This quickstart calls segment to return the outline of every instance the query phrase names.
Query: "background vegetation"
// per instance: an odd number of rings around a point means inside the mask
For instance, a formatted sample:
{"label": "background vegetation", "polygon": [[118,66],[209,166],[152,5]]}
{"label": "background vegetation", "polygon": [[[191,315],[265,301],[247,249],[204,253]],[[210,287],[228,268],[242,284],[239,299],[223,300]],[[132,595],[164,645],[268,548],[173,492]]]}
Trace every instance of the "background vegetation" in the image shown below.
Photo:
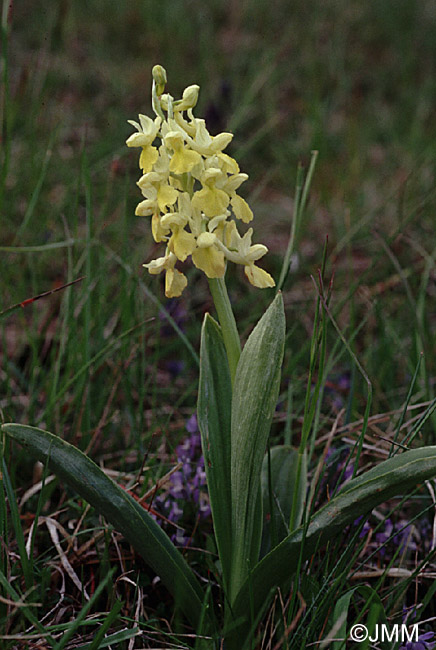
{"label": "background vegetation", "polygon": [[[133,215],[139,196],[137,157],[124,143],[138,112],[150,114],[151,67],[158,62],[168,70],[169,90],[176,97],[190,83],[202,86],[196,115],[205,115],[212,134],[227,129],[236,133],[230,151],[250,177],[244,194],[255,211],[255,241],[269,245],[265,265],[277,280],[290,233],[298,163],[307,168],[312,150],[320,151],[308,205],[298,232],[298,249],[284,290],[288,335],[282,399],[278,408],[273,442],[298,441],[308,375],[309,349],[317,292],[310,276],[317,276],[328,236],[325,283],[334,275],[330,312],[349,347],[329,325],[327,362],[312,437],[312,463],[315,468],[336,418],[334,468],[357,436],[367,401],[368,385],[356,362],[358,358],[372,385],[372,408],[363,463],[386,456],[388,440],[401,423],[402,439],[413,429],[413,418],[431,408],[414,444],[434,444],[435,314],[436,8],[431,0],[329,0],[175,1],[47,0],[42,4],[26,1],[2,4],[1,162],[0,311],[80,278],[76,284],[0,316],[0,408],[4,420],[38,425],[56,433],[85,450],[140,496],[177,463],[177,447],[187,435],[185,425],[196,409],[199,333],[203,314],[212,308],[205,277],[194,269],[189,270],[189,286],[180,300],[165,301],[160,280],[148,275],[140,265],[157,255],[147,220]],[[36,508],[59,524],[63,548],[81,581],[92,594],[102,586],[84,626],[77,618],[85,600],[63,569],[49,529],[41,526],[32,538],[35,585],[28,598],[42,604],[36,611],[40,628],[11,603],[0,603],[3,635],[35,634],[34,646],[4,639],[4,647],[37,647],[46,625],[57,640],[72,621],[76,641],[94,637],[94,627],[112,610],[109,631],[113,634],[140,622],[141,639],[117,641],[119,648],[190,643],[189,638],[164,636],[183,627],[173,616],[172,604],[128,546],[56,481],[31,496],[26,491],[39,480],[41,470],[16,447],[6,448],[6,465],[19,507],[15,515],[8,492],[10,518],[2,505],[1,569],[19,595],[31,587],[22,576],[20,537],[28,541]],[[271,292],[251,289],[237,269],[229,268],[227,279],[243,339],[271,298]],[[406,598],[410,577],[384,603],[390,612],[422,602],[421,588]],[[304,590],[306,604],[321,585],[330,585],[331,563],[327,559]],[[192,540],[206,536],[210,522],[197,520],[195,503],[184,512]],[[318,618],[305,617],[314,641],[323,637],[329,609],[318,604]],[[190,549],[204,576],[211,567],[211,558]],[[103,581],[112,566],[116,579]],[[420,495],[420,507],[428,507],[428,497]],[[405,403],[417,408],[401,415]],[[5,588],[5,599],[17,599]]]}

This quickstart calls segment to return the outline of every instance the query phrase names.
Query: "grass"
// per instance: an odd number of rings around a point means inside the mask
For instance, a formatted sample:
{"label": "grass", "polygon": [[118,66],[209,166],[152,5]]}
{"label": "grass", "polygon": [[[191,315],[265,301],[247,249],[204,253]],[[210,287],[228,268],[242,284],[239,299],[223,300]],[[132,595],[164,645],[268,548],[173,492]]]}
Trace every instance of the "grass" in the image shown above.
{"label": "grass", "polygon": [[[362,466],[388,454],[393,436],[404,444],[434,444],[435,414],[429,410],[435,397],[434,244],[436,118],[436,16],[432,2],[412,0],[297,2],[182,2],[46,1],[44,11],[28,0],[2,9],[1,172],[0,311],[84,277],[80,281],[3,316],[0,321],[0,410],[5,421],[37,424],[85,449],[140,497],[175,465],[175,448],[186,437],[185,423],[195,410],[200,326],[204,312],[213,309],[206,281],[195,269],[189,270],[189,289],[180,301],[165,301],[160,281],[143,271],[141,263],[156,256],[147,221],[133,216],[138,198],[136,156],[123,145],[131,130],[125,121],[149,110],[150,66],[158,62],[165,66],[175,95],[192,82],[202,86],[197,114],[206,114],[212,132],[228,128],[236,132],[231,152],[250,177],[245,194],[256,213],[256,240],[268,244],[267,268],[278,281],[288,245],[298,162],[308,170],[311,150],[320,151],[308,201],[295,242],[295,263],[284,285],[288,333],[282,397],[273,432],[274,444],[289,438],[298,446],[303,419],[317,290],[309,276],[317,277],[327,236],[326,284],[335,275],[325,328],[326,352],[324,367],[309,369],[321,395],[311,413],[310,439],[312,476],[328,442],[337,455],[358,441],[367,402],[368,384],[358,365],[370,380],[372,402],[362,447]],[[190,647],[193,641],[166,594],[128,545],[61,484],[44,474],[21,449],[6,447],[0,512],[2,600],[0,604],[0,633],[4,649],[27,647]],[[359,539],[336,561],[334,550],[314,560],[297,593],[279,596],[263,629],[263,647],[304,647],[325,637],[334,624],[330,603],[357,583],[351,575],[366,561],[383,568],[400,559],[373,541],[389,512],[383,510],[371,518],[372,538]],[[426,603],[425,618],[434,616],[429,578],[412,574],[431,550],[423,545],[400,558],[411,575],[395,580],[388,573],[361,579],[349,615],[370,609],[377,593],[388,616],[398,615],[403,605]],[[227,282],[244,339],[272,296],[250,289],[234,268]],[[197,527],[192,513],[191,528],[206,551],[186,550],[202,576],[213,575],[213,552],[205,523]],[[412,519],[432,504],[423,490],[393,517]],[[56,548],[47,526],[32,527],[36,512],[56,523],[62,554]],[[26,491],[43,478],[42,486],[22,504]],[[69,562],[79,582],[75,585],[61,560]],[[27,561],[28,543],[34,550]]]}

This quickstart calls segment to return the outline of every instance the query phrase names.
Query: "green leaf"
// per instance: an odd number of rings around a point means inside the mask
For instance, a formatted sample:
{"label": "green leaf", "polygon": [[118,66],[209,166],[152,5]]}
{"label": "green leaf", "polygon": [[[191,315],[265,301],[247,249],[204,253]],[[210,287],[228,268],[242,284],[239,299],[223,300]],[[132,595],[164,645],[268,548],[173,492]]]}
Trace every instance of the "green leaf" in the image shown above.
{"label": "green leaf", "polygon": [[[364,610],[369,609],[368,613],[364,619],[365,625],[369,631],[369,637],[374,633],[374,623],[388,625],[385,609],[378,593],[371,587],[367,585],[359,585],[348,591],[339,598],[334,608],[330,626],[335,629],[334,638],[343,640],[333,642],[332,650],[346,650],[348,638],[353,626],[352,622],[348,623],[348,613],[353,595],[358,594],[364,599],[364,603],[360,600],[358,604],[359,615],[355,623],[359,623],[363,620],[361,615]],[[382,650],[390,650],[392,645],[381,640],[379,643]],[[369,647],[366,639],[360,647]],[[340,620],[341,624],[339,628],[334,628]]]}
{"label": "green leaf", "polygon": [[264,555],[285,538],[291,531],[289,527],[295,490],[297,490],[295,521],[293,528],[297,528],[301,523],[307,488],[307,458],[304,452],[301,459],[300,477],[297,483],[299,452],[289,445],[279,445],[271,448],[263,460],[261,479],[264,517],[266,518],[263,529],[262,548],[262,555]]}
{"label": "green leaf", "polygon": [[[366,625],[369,631],[369,636],[372,636],[376,625],[384,624],[385,626],[389,626],[389,622],[386,613],[385,608],[379,594],[373,588],[368,585],[359,585],[357,590],[364,600],[364,608],[370,607],[368,613],[366,620]],[[379,642],[380,650],[392,650],[392,643],[387,640],[380,640]],[[367,648],[371,648],[370,643],[368,638],[365,643]]]}
{"label": "green leaf", "polygon": [[233,390],[231,438],[232,540],[232,565],[230,598],[232,602],[247,575],[257,562],[259,555],[262,526],[262,512],[260,494],[260,481],[262,464],[271,423],[278,397],[285,336],[285,320],[282,295],[279,293],[252,332],[241,354],[236,373]]}
{"label": "green leaf", "polygon": [[230,435],[232,391],[230,374],[226,351],[220,327],[210,315],[206,314],[203,324],[201,337],[199,390],[197,416],[201,434],[206,473],[216,541],[222,568],[224,584],[227,585],[230,573],[231,553],[231,512],[230,467],[231,443]]}
{"label": "green leaf", "polygon": [[[436,476],[436,446],[407,451],[387,460],[360,476],[347,483],[339,494],[313,516],[305,535],[303,526],[293,532],[265,557],[258,564],[243,585],[238,594],[233,607],[233,612],[235,619],[246,616],[248,598],[252,597],[254,614],[261,609],[271,592],[276,588],[286,589],[298,565],[301,551],[303,561],[308,558],[318,547],[341,533],[345,527],[351,524],[361,515],[365,514],[383,502],[397,495],[405,495],[420,483]],[[250,622],[246,620],[245,627]]]}
{"label": "green leaf", "polygon": [[[100,641],[99,649],[104,648],[110,646],[114,644],[123,642],[141,634],[141,630],[136,627],[122,630],[109,635]],[[91,644],[90,643],[76,647],[76,650],[91,650]]]}
{"label": "green leaf", "polygon": [[[345,650],[348,630],[348,612],[352,597],[357,588],[357,586],[341,596],[334,607],[331,625],[335,629],[334,638],[343,640],[337,640],[333,642],[332,650]],[[340,623],[340,627],[336,627]]]}
{"label": "green leaf", "polygon": [[43,462],[48,462],[49,467],[73,488],[117,529],[121,532],[159,577],[173,595],[191,623],[195,626],[202,608],[203,592],[195,576],[179,552],[170,541],[168,537],[143,507],[138,504],[129,494],[116,484],[93,462],[78,449],[54,435],[37,428],[16,424],[6,424],[1,427],[3,432],[27,448],[31,454]]}

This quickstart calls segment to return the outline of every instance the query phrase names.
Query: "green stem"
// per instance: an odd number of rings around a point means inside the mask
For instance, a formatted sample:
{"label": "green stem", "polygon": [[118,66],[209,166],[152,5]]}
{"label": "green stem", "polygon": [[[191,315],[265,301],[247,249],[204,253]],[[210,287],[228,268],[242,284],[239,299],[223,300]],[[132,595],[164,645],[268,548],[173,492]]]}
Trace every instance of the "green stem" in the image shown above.
{"label": "green stem", "polygon": [[209,279],[209,283],[210,289],[217,313],[222,332],[228,359],[232,385],[233,386],[236,370],[241,351],[240,340],[234,316],[223,277],[219,278]]}

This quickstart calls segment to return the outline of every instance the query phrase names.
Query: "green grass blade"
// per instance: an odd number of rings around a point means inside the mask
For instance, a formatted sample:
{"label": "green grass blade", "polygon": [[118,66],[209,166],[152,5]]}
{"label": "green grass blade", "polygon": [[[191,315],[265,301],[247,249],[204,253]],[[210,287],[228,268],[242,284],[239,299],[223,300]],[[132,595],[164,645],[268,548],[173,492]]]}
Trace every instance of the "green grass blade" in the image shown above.
{"label": "green grass blade", "polygon": [[32,566],[27,555],[24,536],[17,504],[4,457],[2,457],[2,478],[9,504],[12,522],[15,533],[19,553],[26,586],[29,590],[34,584]]}
{"label": "green grass blade", "polygon": [[[77,616],[68,627],[67,631],[64,633],[58,643],[54,646],[53,650],[63,650],[68,642],[72,639],[74,635],[79,629],[86,616],[94,604],[98,602],[98,600],[104,589],[111,579],[116,569],[112,569],[98,585],[90,600],[86,602]],[[111,618],[111,613],[109,613],[108,618]]]}
{"label": "green grass blade", "polygon": [[[168,322],[189,351],[194,361],[198,366],[199,362],[199,358],[197,353],[186,335],[172,317],[168,310],[142,280],[138,279],[138,285],[145,297],[153,303],[159,310],[162,315]],[[130,277],[136,277],[136,271],[128,264],[108,246],[98,240],[94,240],[94,243],[102,248],[110,258],[114,260]]]}
{"label": "green grass blade", "polygon": [[66,248],[70,248],[76,244],[82,242],[82,240],[77,238],[70,238],[64,241],[54,242],[45,244],[30,246],[0,246],[0,253],[33,253],[46,252],[49,250],[54,250]]}
{"label": "green grass blade", "polygon": [[43,462],[48,462],[50,468],[74,489],[112,524],[115,528],[121,532],[148,564],[160,577],[190,621],[195,627],[202,606],[203,592],[193,573],[179,552],[170,541],[168,537],[143,507],[138,504],[129,494],[116,484],[92,461],[78,449],[54,435],[37,428],[16,424],[5,424],[2,428],[3,432],[23,445],[33,455]]}
{"label": "green grass blade", "polygon": [[9,598],[19,603],[19,608],[24,617],[37,629],[43,639],[44,638],[53,648],[55,641],[51,635],[39,621],[36,615],[32,613],[31,607],[35,606],[30,603],[28,604],[23,603],[22,599],[19,594],[10,583],[9,579],[0,570],[0,585],[3,589],[5,594],[9,596]]}
{"label": "green grass blade", "polygon": [[300,163],[298,167],[294,201],[294,209],[290,236],[282,267],[276,290],[277,292],[281,290],[289,273],[292,255],[296,247],[296,241],[299,232],[304,211],[307,201],[308,195],[314,172],[318,155],[318,151],[312,151],[311,159],[308,171],[303,185],[304,170]]}
{"label": "green grass blade", "polygon": [[312,518],[305,536],[303,527],[293,532],[274,549],[259,563],[241,589],[236,598],[233,609],[235,618],[244,615],[250,591],[255,597],[255,610],[262,607],[272,587],[280,587],[285,588],[296,569],[299,561],[301,547],[303,543],[303,559],[307,559],[312,554],[319,544],[323,544],[337,535],[360,515],[368,512],[385,501],[397,495],[406,494],[418,484],[436,476],[436,446],[407,451],[390,458],[364,474],[350,481],[339,494],[335,497]]}
{"label": "green grass blade", "polygon": [[201,434],[206,473],[216,541],[222,568],[224,583],[226,587],[230,573],[231,551],[231,482],[230,475],[231,453],[231,415],[232,393],[230,372],[226,352],[220,327],[210,315],[206,314],[203,324],[201,338],[199,391],[197,416]]}
{"label": "green grass blade", "polygon": [[286,252],[284,257],[280,275],[277,285],[277,292],[281,290],[289,272],[292,255],[295,249],[295,244],[298,221],[300,203],[303,183],[304,170],[300,162],[297,169],[296,185],[295,190],[293,215],[292,220],[291,231]]}
{"label": "green grass blade", "polygon": [[233,391],[232,414],[231,487],[232,493],[232,568],[230,598],[233,599],[251,568],[256,564],[259,555],[262,524],[262,511],[260,493],[261,470],[271,423],[278,397],[285,338],[285,320],[282,297],[279,293],[252,332],[241,354],[236,373]]}
{"label": "green grass blade", "polygon": [[54,130],[51,134],[46,150],[43,162],[41,166],[39,176],[35,187],[30,199],[24,218],[17,231],[14,239],[14,243],[19,241],[30,222],[33,216],[43,185],[47,172],[52,153],[53,147],[58,133]]}
{"label": "green grass blade", "polygon": [[[127,629],[111,634],[100,641],[98,648],[104,648],[112,645],[116,643],[120,643],[127,640],[139,635],[140,631],[136,628],[130,628],[132,629]],[[91,645],[90,643],[76,647],[76,650],[91,650]]]}
{"label": "green grass blade", "polygon": [[[347,619],[352,597],[358,587],[355,587],[348,591],[337,601],[333,611],[332,624],[335,628],[334,638],[343,640],[337,640],[333,642],[332,650],[344,650],[346,643],[348,627],[347,624]],[[337,629],[338,622],[340,625]]]}
{"label": "green grass blade", "polygon": [[89,646],[89,650],[99,650],[101,647],[101,643],[104,639],[106,632],[110,627],[117,619],[122,609],[123,604],[121,601],[117,600],[112,608],[105,618],[101,625],[98,629],[93,640]]}
{"label": "green grass blade", "polygon": [[391,448],[389,452],[389,457],[395,454],[395,444],[397,443],[400,432],[407,413],[407,410],[410,403],[415,386],[423,356],[422,351],[418,358],[418,360],[408,391],[401,415],[396,428],[392,443]]}
{"label": "green grass blade", "polygon": [[38,419],[41,420],[47,417],[60,399],[89,369],[93,365],[97,368],[101,362],[105,359],[106,355],[110,352],[123,340],[145,323],[139,323],[124,331],[118,337],[112,337],[109,343],[103,347],[92,357],[86,363],[82,364],[76,372],[49,400],[44,410]]}

